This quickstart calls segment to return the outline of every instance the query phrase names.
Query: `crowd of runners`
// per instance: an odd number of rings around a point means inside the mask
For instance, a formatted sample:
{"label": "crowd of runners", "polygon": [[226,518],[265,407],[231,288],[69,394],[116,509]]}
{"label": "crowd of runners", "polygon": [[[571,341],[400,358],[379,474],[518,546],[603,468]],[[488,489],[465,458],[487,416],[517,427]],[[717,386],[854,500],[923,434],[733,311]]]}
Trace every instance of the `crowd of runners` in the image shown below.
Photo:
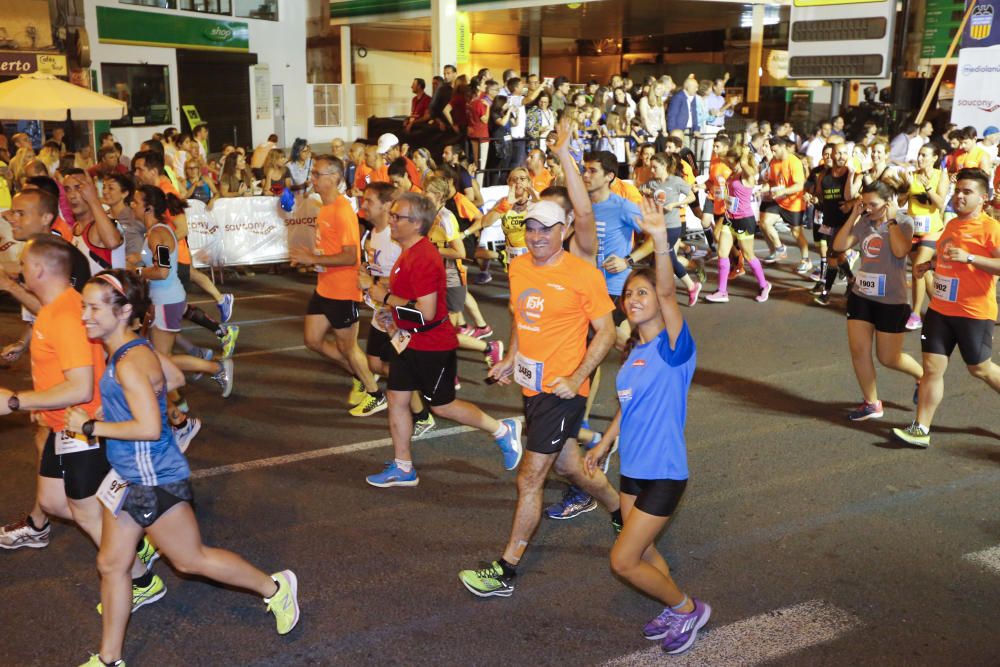
{"label": "crowd of runners", "polygon": [[[638,145],[631,164],[589,139],[580,113],[564,113],[539,143],[506,170],[507,194],[489,207],[461,142],[446,147],[440,164],[387,133],[365,147],[309,157],[308,182],[298,195],[319,199],[314,248],[291,248],[290,264],[316,274],[315,292],[304,306],[305,347],[341,368],[351,380],[349,415],[366,419],[386,410],[394,458],[365,479],[372,487],[415,487],[420,480],[411,445],[442,417],[490,436],[505,470],[517,470],[513,523],[499,556],[457,575],[467,590],[481,597],[512,596],[523,556],[543,516],[565,521],[602,505],[617,536],[609,557],[612,571],[665,607],[642,630],[671,654],[688,650],[711,615],[710,606],[680,589],[655,544],[683,496],[688,477],[685,432],[687,395],[696,365],[696,337],[682,313],[698,304],[711,273],[716,286],[703,300],[722,305],[739,295],[729,287],[748,270],[754,277],[750,298],[768,309],[772,274],[788,256],[782,232],[797,244],[793,271],[811,283],[816,305],[844,306],[850,355],[863,401],[844,418],[856,421],[883,417],[873,360],[914,378],[915,419],[892,431],[907,444],[927,448],[948,362],[956,346],[970,373],[1000,392],[1000,371],[991,359],[1000,253],[994,160],[969,129],[954,130],[955,150],[945,153],[923,140],[920,128],[905,136],[919,142],[910,160],[870,131],[849,140],[835,123],[823,123],[804,146],[785,130],[773,134],[760,123],[742,133],[668,134]],[[186,380],[209,375],[228,398],[234,387],[232,300],[192,266],[182,199],[161,142],[153,138],[131,160],[131,174],[106,173],[99,189],[82,169],[24,177],[4,217],[23,246],[19,278],[0,273],[0,286],[22,305],[23,336],[2,351],[6,362],[31,354],[31,390],[0,389],[0,414],[31,413],[39,459],[34,505],[24,518],[0,529],[0,548],[46,547],[52,518],[75,522],[97,545],[103,635],[87,665],[122,665],[125,628],[131,611],[164,597],[166,586],[151,568],[161,552],[176,569],[259,594],[284,635],[299,622],[296,575],[288,569],[268,575],[235,554],[201,544],[185,452],[201,427],[180,391]],[[458,349],[481,352],[488,383],[520,385],[525,419],[497,419],[459,396]],[[496,279],[510,284],[510,338],[495,335],[506,323],[487,323],[469,286]],[[589,426],[589,410],[601,381],[614,385],[620,409],[602,434]],[[218,336],[219,350],[199,348],[180,335],[184,318]],[[543,508],[543,484],[552,469],[571,484],[559,503]],[[208,292],[219,306],[217,318],[187,303],[191,282]],[[922,360],[903,353],[904,337],[919,329]],[[598,367],[607,357],[621,362],[615,378],[601,378]],[[613,454],[619,457],[618,485],[607,477]],[[757,237],[767,244],[767,255],[757,257]],[[696,154],[712,154],[704,170]]]}

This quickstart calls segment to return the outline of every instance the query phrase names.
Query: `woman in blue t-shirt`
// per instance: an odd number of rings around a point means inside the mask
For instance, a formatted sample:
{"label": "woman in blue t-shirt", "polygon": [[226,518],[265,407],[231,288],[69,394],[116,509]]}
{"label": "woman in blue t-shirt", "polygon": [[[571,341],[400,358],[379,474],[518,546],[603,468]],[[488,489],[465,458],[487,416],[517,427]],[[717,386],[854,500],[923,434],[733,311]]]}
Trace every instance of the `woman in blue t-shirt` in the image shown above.
{"label": "woman in blue t-shirt", "polygon": [[177,445],[166,414],[166,395],[169,387],[159,359],[148,341],[134,333],[134,322],[145,314],[149,305],[146,285],[137,275],[121,270],[102,272],[89,281],[83,291],[83,320],[89,337],[102,342],[110,357],[100,383],[103,417],[98,422],[79,409],[67,410],[67,428],[87,436],[106,439],[108,461],[112,468],[97,494],[105,509],[98,565],[102,578],[103,635],[99,654],[93,655],[84,667],[121,664],[125,631],[135,601],[130,569],[135,557],[135,546],[146,532],[178,571],[211,579],[227,585],[258,592],[276,618],[279,635],[288,633],[299,620],[296,577],[289,569],[269,576],[232,552],[203,545],[193,507],[189,465]]}
{"label": "woman in blue t-shirt", "polygon": [[681,591],[671,577],[668,565],[655,547],[655,541],[668,522],[682,496],[688,476],[684,433],[687,397],[696,362],[695,344],[677,303],[669,240],[662,207],[645,198],[641,206],[642,218],[637,222],[654,243],[655,271],[643,269],[630,273],[619,300],[632,329],[616,384],[620,408],[604,440],[587,453],[584,466],[588,474],[593,474],[614,438],[620,433],[619,451],[621,474],[620,493],[623,528],[610,554],[611,569],[641,591],[667,605],[662,612],[643,628],[646,639],[661,640],[664,651],[674,654],[684,652],[694,643],[698,631],[710,620],[711,607]]}

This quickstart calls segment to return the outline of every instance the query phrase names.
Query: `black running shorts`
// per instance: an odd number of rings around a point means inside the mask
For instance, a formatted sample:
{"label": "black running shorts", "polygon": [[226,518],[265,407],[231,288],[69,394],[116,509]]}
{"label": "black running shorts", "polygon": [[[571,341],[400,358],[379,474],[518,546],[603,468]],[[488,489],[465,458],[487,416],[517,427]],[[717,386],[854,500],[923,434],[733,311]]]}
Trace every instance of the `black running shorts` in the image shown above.
{"label": "black running shorts", "polygon": [[181,502],[193,503],[193,491],[189,480],[182,481],[155,486],[147,486],[130,483],[122,508],[136,523],[145,528],[153,524],[170,509]]}
{"label": "black running shorts", "polygon": [[848,291],[846,314],[848,320],[859,320],[871,323],[878,332],[896,334],[906,332],[905,326],[911,311],[908,304],[888,304],[876,301],[856,294],[852,291]]}
{"label": "black running shorts", "polygon": [[964,363],[970,366],[977,365],[991,358],[993,333],[996,325],[992,320],[983,320],[954,316],[943,315],[929,307],[924,318],[921,333],[921,347],[923,352],[950,356],[957,344]]}
{"label": "black running shorts", "polygon": [[804,217],[804,211],[790,211],[773,202],[767,202],[761,205],[761,213],[777,215],[788,225],[793,228],[802,226]]}
{"label": "black running shorts", "polygon": [[314,292],[307,306],[307,315],[324,315],[334,329],[342,329],[347,328],[358,322],[359,318],[358,304],[351,300],[328,299]]}
{"label": "black running shorts", "polygon": [[567,400],[550,393],[542,393],[523,397],[526,433],[527,435],[525,449],[540,454],[552,454],[560,452],[568,439],[576,439],[586,410],[586,397],[576,396]]}
{"label": "black running shorts", "polygon": [[394,357],[390,366],[387,388],[392,391],[419,391],[431,407],[446,405],[455,400],[455,380],[457,373],[457,350],[437,351],[420,351],[407,348],[400,354]]}
{"label": "black running shorts", "polygon": [[366,355],[378,358],[388,363],[392,361],[395,351],[391,344],[389,335],[385,332],[371,326],[368,332],[366,344]]}
{"label": "black running shorts", "polygon": [[637,479],[621,475],[620,480],[620,493],[636,496],[634,507],[648,514],[661,517],[669,517],[673,515],[686,487],[687,480],[679,480],[663,479],[647,480]]}
{"label": "black running shorts", "polygon": [[757,221],[753,216],[749,216],[737,218],[733,218],[726,216],[724,222],[725,225],[731,228],[733,234],[739,239],[753,237],[756,232],[757,226]]}
{"label": "black running shorts", "polygon": [[99,440],[100,446],[92,450],[63,455],[55,455],[55,432],[50,430],[43,449],[39,469],[39,476],[49,478],[62,479],[66,495],[69,499],[82,500],[94,496],[110,469],[106,456],[104,440]]}

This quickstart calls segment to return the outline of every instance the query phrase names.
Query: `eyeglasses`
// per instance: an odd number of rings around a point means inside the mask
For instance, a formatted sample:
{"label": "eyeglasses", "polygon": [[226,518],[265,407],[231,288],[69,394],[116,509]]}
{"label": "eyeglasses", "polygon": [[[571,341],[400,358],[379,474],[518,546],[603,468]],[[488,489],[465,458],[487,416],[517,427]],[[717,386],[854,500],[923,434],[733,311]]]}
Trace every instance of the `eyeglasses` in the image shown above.
{"label": "eyeglasses", "polygon": [[413,221],[415,218],[412,216],[405,215],[401,215],[395,212],[389,212],[389,218],[395,220],[404,219]]}
{"label": "eyeglasses", "polygon": [[310,173],[311,176],[315,177],[333,174],[337,172],[328,172],[330,171],[323,172],[312,170]]}

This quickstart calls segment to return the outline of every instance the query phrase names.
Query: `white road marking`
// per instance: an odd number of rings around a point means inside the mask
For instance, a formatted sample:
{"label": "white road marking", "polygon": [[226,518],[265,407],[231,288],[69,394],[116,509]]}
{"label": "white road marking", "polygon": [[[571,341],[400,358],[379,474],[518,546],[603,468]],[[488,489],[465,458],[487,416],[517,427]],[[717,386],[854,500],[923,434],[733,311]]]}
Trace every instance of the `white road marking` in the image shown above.
{"label": "white road marking", "polygon": [[[307,293],[289,292],[280,293],[258,294],[246,296],[235,296],[235,304],[248,300],[270,298],[282,298],[292,296],[307,296]],[[205,300],[190,301],[186,302],[190,305],[218,305],[213,299],[203,299]]]}
{"label": "white road marking", "polygon": [[669,656],[657,645],[605,663],[605,667],[626,667],[661,666],[669,663],[669,667],[717,667],[721,665],[738,665],[748,667],[786,656],[809,647],[832,641],[861,625],[860,619],[837,607],[820,600],[813,600],[758,615],[715,629],[709,624],[689,651],[678,656]]}
{"label": "white road marking", "polygon": [[[367,441],[301,452],[293,454],[271,457],[192,471],[192,478],[204,478],[277,466],[331,456],[392,446],[391,436]],[[479,430],[473,427],[465,426],[456,426],[433,431],[415,440],[420,443],[432,439]],[[521,417],[513,417],[519,421]]]}
{"label": "white road marking", "polygon": [[[275,322],[295,320],[300,320],[304,319],[305,315],[289,315],[269,318],[265,318],[253,320],[233,321],[226,324],[230,325],[234,325],[242,327]],[[204,328],[197,325],[191,325],[183,328],[182,331],[192,331]]]}
{"label": "white road marking", "polygon": [[1000,545],[977,552],[966,554],[963,559],[984,567],[992,571],[996,574],[1000,574]]}

